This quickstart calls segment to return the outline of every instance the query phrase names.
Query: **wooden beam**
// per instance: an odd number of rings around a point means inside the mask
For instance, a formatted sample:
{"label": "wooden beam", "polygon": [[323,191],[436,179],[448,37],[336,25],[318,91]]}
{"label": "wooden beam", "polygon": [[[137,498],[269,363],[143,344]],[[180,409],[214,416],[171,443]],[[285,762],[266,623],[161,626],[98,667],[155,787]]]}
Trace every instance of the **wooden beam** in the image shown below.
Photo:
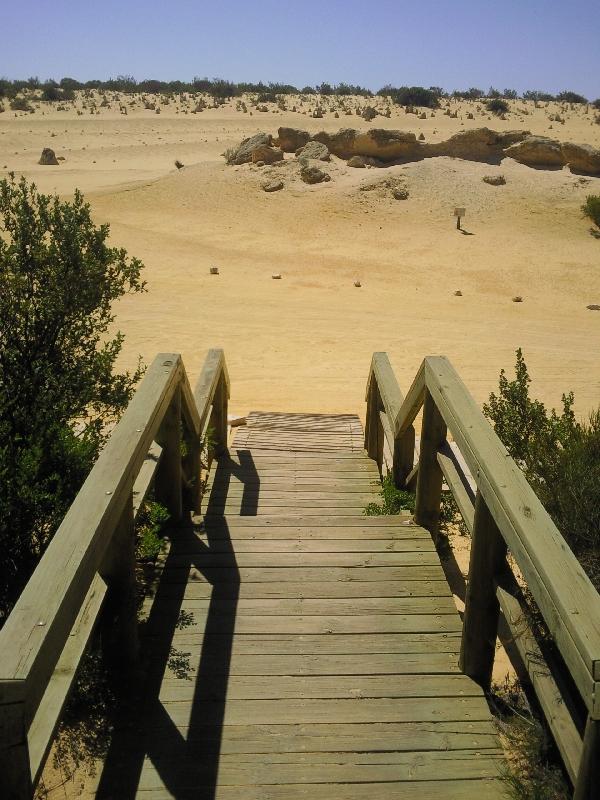
{"label": "wooden beam", "polygon": [[25,702],[26,686],[24,680],[0,681],[0,771],[2,790],[2,796],[10,800],[33,800],[33,788],[30,765],[25,714]]}
{"label": "wooden beam", "polygon": [[463,629],[459,664],[462,671],[475,680],[487,691],[490,687],[495,651],[499,613],[499,605],[495,589],[495,579],[504,568],[506,553],[506,545],[480,492],[476,496],[470,557],[463,623]]}
{"label": "wooden beam", "polygon": [[[510,590],[498,586],[496,592],[499,603],[514,643],[543,712],[571,780],[575,784],[582,752],[582,739],[567,705],[531,629],[527,620],[526,612],[521,603]],[[516,584],[513,577],[511,583]]]}
{"label": "wooden beam", "polygon": [[576,782],[573,800],[598,800],[600,788],[600,721],[588,717],[583,740],[583,749]]}
{"label": "wooden beam", "polygon": [[447,484],[451,491],[464,521],[471,534],[473,530],[474,504],[475,496],[466,478],[460,469],[454,457],[454,454],[448,442],[444,442],[441,449],[437,455],[437,460]]}
{"label": "wooden beam", "polygon": [[437,460],[437,454],[446,437],[446,425],[437,408],[431,395],[428,391],[425,396],[421,439],[420,444],[420,453],[415,506],[415,520],[417,524],[423,526],[431,533],[434,543],[437,542],[442,488],[442,473]]}
{"label": "wooden beam", "polygon": [[96,575],[87,593],[86,598],[52,676],[29,730],[28,735],[32,783],[36,786],[46,760],[53,738],[78,669],[82,657],[86,650],[102,605],[107,589],[106,584],[100,575]]}
{"label": "wooden beam", "polygon": [[170,513],[172,520],[177,522],[181,519],[183,511],[182,498],[182,462],[181,413],[181,393],[179,386],[173,393],[170,405],[164,416],[156,438],[158,443],[162,448],[161,460],[157,470],[155,481],[155,494],[157,501],[165,505]]}
{"label": "wooden beam", "polygon": [[102,641],[107,661],[119,672],[130,669],[136,663],[139,651],[139,642],[137,618],[137,592],[135,570],[135,539],[133,505],[131,498],[126,504],[115,530],[108,550],[99,571],[108,588],[103,617],[102,632]]}

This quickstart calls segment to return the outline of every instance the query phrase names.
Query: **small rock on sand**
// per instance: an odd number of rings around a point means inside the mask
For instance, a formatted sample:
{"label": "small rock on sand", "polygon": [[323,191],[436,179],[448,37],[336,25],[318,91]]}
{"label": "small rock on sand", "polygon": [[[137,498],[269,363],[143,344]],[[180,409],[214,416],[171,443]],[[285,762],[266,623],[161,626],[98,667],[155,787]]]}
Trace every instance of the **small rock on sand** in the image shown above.
{"label": "small rock on sand", "polygon": [[498,186],[506,184],[506,178],[502,175],[486,175],[481,179],[486,183],[493,186]]}
{"label": "small rock on sand", "polygon": [[300,174],[302,180],[308,184],[315,184],[331,180],[330,175],[315,166],[303,165]]}
{"label": "small rock on sand", "polygon": [[58,165],[59,163],[57,159],[54,151],[50,148],[44,148],[38,162],[41,165]]}
{"label": "small rock on sand", "polygon": [[348,167],[359,168],[365,168],[366,166],[365,158],[359,155],[355,155],[350,158],[347,163]]}
{"label": "small rock on sand", "polygon": [[281,180],[270,180],[262,183],[262,188],[265,192],[269,193],[278,191],[284,188],[284,182]]}

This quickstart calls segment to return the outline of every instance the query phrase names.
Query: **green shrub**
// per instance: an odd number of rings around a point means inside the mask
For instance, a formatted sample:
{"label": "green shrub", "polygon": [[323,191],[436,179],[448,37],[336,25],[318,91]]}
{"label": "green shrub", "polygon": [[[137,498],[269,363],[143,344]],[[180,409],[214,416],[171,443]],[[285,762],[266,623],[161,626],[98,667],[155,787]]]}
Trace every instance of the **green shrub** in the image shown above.
{"label": "green shrub", "polygon": [[388,515],[398,514],[404,510],[414,512],[415,502],[415,495],[404,490],[400,490],[395,487],[392,476],[388,473],[382,481],[380,494],[383,500],[382,504],[370,503],[365,508],[363,513],[367,516]]}
{"label": "green shrub", "polygon": [[385,94],[385,96],[390,96],[393,102],[399,105],[406,106],[417,106],[435,108],[439,107],[439,100],[438,96],[434,91],[420,87],[409,87],[405,86],[398,88],[388,86],[378,92],[378,94]]}
{"label": "green shrub", "polygon": [[154,561],[164,549],[165,543],[162,535],[165,524],[170,518],[168,510],[161,504],[151,501],[146,501],[140,510],[136,522],[136,559],[144,561]]}
{"label": "green shrub", "polygon": [[486,109],[491,112],[498,115],[509,112],[509,104],[504,100],[500,98],[493,98],[486,103]]}
{"label": "green shrub", "polygon": [[556,100],[561,102],[586,104],[588,101],[586,97],[572,91],[563,91],[556,95]]}
{"label": "green shrub", "polygon": [[498,395],[491,393],[488,405],[484,403],[484,412],[491,420],[497,433],[509,452],[524,472],[529,482],[571,548],[579,559],[598,589],[600,585],[600,409],[592,413],[584,424],[577,421],[572,409],[574,400],[573,393],[562,394],[562,412],[548,411],[542,402],[529,398],[530,379],[522,352],[518,349],[514,381],[508,381],[503,369],[500,374]]}
{"label": "green shrub", "polygon": [[587,216],[600,228],[600,195],[587,195],[586,202],[581,208],[582,212]]}
{"label": "green shrub", "polygon": [[10,107],[12,110],[30,112],[34,110],[33,108],[27,99],[23,97],[16,97],[10,100]]}
{"label": "green shrub", "polygon": [[58,101],[62,99],[63,95],[60,89],[56,85],[48,84],[43,87],[41,98],[44,101],[50,102],[54,102]]}
{"label": "green shrub", "polygon": [[71,203],[38,193],[34,184],[13,176],[0,182],[0,487],[0,625],[35,567],[107,438],[107,425],[115,423],[127,405],[143,369],[119,373],[113,371],[125,337],[120,333],[112,334],[114,319],[112,303],[125,294],[143,291],[140,260],[128,258],[125,250],[108,246],[109,225],[95,226],[90,208],[77,190]]}

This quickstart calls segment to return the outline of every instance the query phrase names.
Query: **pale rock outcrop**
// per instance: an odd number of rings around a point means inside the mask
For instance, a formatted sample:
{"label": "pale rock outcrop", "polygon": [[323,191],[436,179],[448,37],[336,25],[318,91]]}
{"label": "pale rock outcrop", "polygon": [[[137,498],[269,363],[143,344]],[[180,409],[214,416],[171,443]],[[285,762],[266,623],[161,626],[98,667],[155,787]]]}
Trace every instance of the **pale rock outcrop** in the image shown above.
{"label": "pale rock outcrop", "polygon": [[315,141],[309,141],[302,147],[298,148],[295,154],[297,158],[312,159],[324,161],[330,161],[330,153],[328,147],[321,142]]}
{"label": "pale rock outcrop", "polygon": [[561,167],[564,163],[564,157],[560,142],[556,140],[540,136],[529,136],[523,140],[505,148],[504,152],[506,156],[510,157],[519,162],[528,166],[537,167]]}
{"label": "pale rock outcrop", "polygon": [[279,127],[278,132],[278,136],[274,143],[281,148],[284,152],[295,153],[297,149],[304,146],[310,139],[310,135],[307,131],[286,127]]}
{"label": "pale rock outcrop", "polygon": [[272,147],[268,145],[258,145],[252,152],[251,157],[253,163],[259,162],[263,162],[263,164],[271,164],[283,160],[284,156],[282,149]]}
{"label": "pale rock outcrop", "polygon": [[272,143],[272,138],[271,134],[261,132],[243,140],[238,147],[234,155],[229,163],[237,165],[249,163],[253,160],[253,152],[258,148],[264,146],[269,147]]}
{"label": "pale rock outcrop", "polygon": [[564,142],[561,146],[564,162],[574,172],[592,175],[600,175],[600,150],[588,144],[576,144],[568,142]]}
{"label": "pale rock outcrop", "polygon": [[424,156],[445,156],[478,161],[498,161],[502,156],[503,152],[508,146],[526,139],[529,135],[529,131],[518,131],[496,132],[486,127],[462,131],[441,142],[424,145]]}
{"label": "pale rock outcrop", "polygon": [[360,132],[354,129],[341,129],[336,133],[319,132],[312,138],[327,145],[331,153],[345,159],[357,155],[374,157],[384,162],[388,162],[405,159],[409,160],[419,156],[419,145],[415,134],[396,130],[372,129],[366,132]]}

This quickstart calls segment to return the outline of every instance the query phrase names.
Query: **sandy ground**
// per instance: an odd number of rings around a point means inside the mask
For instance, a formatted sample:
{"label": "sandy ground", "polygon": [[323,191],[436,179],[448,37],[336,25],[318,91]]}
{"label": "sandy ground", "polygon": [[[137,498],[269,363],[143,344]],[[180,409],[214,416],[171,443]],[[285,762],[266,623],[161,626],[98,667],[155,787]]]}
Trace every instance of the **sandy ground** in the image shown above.
{"label": "sandy ground", "polygon": [[[588,193],[600,193],[600,178],[582,178],[564,170],[534,170],[506,158],[499,167],[443,157],[384,169],[352,169],[335,157],[326,168],[333,180],[313,187],[301,182],[293,154],[277,167],[226,166],[220,153],[260,129],[275,134],[280,124],[309,130],[382,127],[423,132],[427,141],[439,141],[467,127],[520,128],[566,140],[600,145],[600,125],[594,123],[594,110],[514,101],[506,120],[493,119],[479,103],[451,102],[456,119],[437,111],[423,120],[394,107],[391,118],[380,116],[369,124],[354,114],[335,118],[329,105],[322,120],[308,116],[316,102],[296,100],[298,112],[280,111],[273,103],[267,113],[236,111],[236,101],[198,114],[188,113],[196,103],[176,100],[157,113],[145,109],[139,97],[123,116],[116,101],[92,115],[82,99],[62,112],[43,104],[32,114],[0,114],[0,177],[11,170],[34,179],[41,189],[69,196],[77,186],[91,203],[96,221],[111,223],[112,241],[145,261],[149,293],[124,299],[118,306],[118,326],[127,335],[122,363],[132,367],[139,353],[149,363],[158,351],[182,352],[190,378],[195,381],[208,347],[224,346],[232,382],[231,412],[242,414],[252,409],[335,412],[364,412],[364,387],[372,351],[387,350],[405,391],[425,354],[447,354],[478,402],[496,387],[500,367],[512,368],[515,348],[521,346],[534,379],[533,390],[543,401],[557,405],[563,390],[575,390],[577,412],[584,414],[597,403],[600,384],[600,313],[587,310],[585,305],[600,302],[600,248],[579,208]],[[388,190],[361,191],[361,186],[392,178],[401,179],[411,195],[407,201],[395,201]],[[36,164],[44,145],[66,159],[58,167],[43,167]],[[259,187],[268,174],[282,176],[286,188],[271,195]],[[463,235],[454,228],[453,207],[466,206]],[[494,187],[481,182],[484,174],[504,174],[506,186]],[[359,98],[344,101],[349,109],[365,103]],[[564,125],[548,119],[560,111]],[[173,166],[176,157],[186,165],[179,171]],[[208,274],[212,265],[219,266],[219,276]]]}

